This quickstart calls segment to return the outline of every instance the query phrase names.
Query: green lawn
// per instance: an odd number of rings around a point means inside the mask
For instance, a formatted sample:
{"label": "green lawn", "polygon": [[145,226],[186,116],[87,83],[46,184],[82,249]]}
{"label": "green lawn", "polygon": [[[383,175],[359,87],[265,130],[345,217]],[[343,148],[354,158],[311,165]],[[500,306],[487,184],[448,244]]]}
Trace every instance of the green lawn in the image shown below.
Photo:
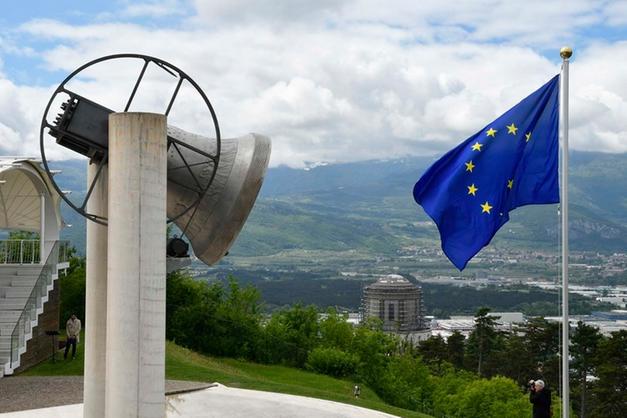
{"label": "green lawn", "polygon": [[[381,401],[373,391],[362,385],[361,398],[356,400],[352,395],[353,382],[288,367],[263,365],[239,360],[205,356],[183,348],[171,342],[166,342],[166,377],[170,379],[216,382],[232,387],[293,394],[352,404],[405,417],[428,418],[428,415],[391,406]],[[47,361],[26,371],[21,375],[83,375],[84,345],[79,343],[76,360],[63,360],[62,351],[56,357],[61,359],[54,363]]]}
{"label": "green lawn", "polygon": [[[71,349],[68,355],[68,360],[63,359],[64,350],[59,350],[56,354],[56,362],[54,363],[50,360],[42,362],[42,363],[19,374],[25,376],[31,375],[36,376],[74,375],[83,375],[84,366],[83,362],[84,356],[84,331],[81,331],[79,342],[77,345],[76,359],[72,360],[71,357]],[[59,340],[61,341],[65,340],[65,330],[60,330]]]}

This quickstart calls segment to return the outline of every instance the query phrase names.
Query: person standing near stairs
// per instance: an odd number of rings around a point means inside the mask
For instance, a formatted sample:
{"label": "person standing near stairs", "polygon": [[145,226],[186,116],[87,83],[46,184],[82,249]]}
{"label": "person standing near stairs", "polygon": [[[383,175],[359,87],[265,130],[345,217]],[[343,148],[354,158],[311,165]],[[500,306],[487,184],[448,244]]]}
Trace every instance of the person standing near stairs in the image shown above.
{"label": "person standing near stairs", "polygon": [[70,345],[72,345],[72,359],[76,358],[76,348],[78,341],[81,329],[81,322],[74,313],[68,320],[66,324],[66,333],[67,337],[66,342],[64,355],[64,359],[66,359],[69,351]]}

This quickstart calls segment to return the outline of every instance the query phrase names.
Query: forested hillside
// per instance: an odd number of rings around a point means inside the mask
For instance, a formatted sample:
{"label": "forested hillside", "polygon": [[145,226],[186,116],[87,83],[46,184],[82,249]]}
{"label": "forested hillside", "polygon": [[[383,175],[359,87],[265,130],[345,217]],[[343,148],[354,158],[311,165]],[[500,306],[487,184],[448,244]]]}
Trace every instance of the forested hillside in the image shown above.
{"label": "forested hillside", "polygon": [[[210,284],[192,279],[184,271],[169,275],[167,282],[166,335],[169,340],[205,355],[242,359],[268,365],[278,365],[307,370],[367,386],[379,399],[397,407],[438,417],[529,417],[531,408],[525,394],[525,386],[529,379],[543,379],[556,397],[559,386],[559,324],[536,317],[510,331],[499,330],[487,307],[475,311],[475,328],[466,340],[458,331],[446,340],[436,335],[415,346],[396,336],[383,332],[381,322],[373,317],[356,327],[347,322],[345,317],[332,308],[322,313],[317,307],[297,304],[265,314],[259,291],[252,286],[241,286],[234,279]],[[585,410],[588,417],[621,418],[627,403],[624,386],[627,370],[627,359],[624,355],[627,338],[627,330],[604,336],[595,328],[579,323],[572,331],[571,366],[572,400],[575,411]],[[84,305],[84,271],[73,261],[69,275],[61,280],[62,311],[79,312]],[[271,385],[266,390],[306,390],[303,383],[300,388]],[[554,416],[559,416],[559,400],[554,398]],[[296,375],[286,369],[274,369],[274,373]],[[191,375],[201,379],[204,372],[197,370]],[[249,369],[262,370],[262,366],[249,365]],[[597,376],[598,380],[588,381],[587,375]],[[300,379],[311,379],[302,373]],[[317,396],[307,388],[309,396]]]}

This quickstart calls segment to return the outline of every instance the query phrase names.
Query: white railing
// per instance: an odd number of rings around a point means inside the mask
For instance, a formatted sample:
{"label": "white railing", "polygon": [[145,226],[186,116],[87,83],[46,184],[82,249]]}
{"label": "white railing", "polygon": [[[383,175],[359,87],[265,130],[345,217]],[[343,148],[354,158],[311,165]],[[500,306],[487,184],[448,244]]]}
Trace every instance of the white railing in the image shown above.
{"label": "white railing", "polygon": [[[41,260],[41,250],[40,252],[41,241],[36,239],[32,240],[0,240],[0,264],[40,264]],[[70,253],[69,241],[58,241],[58,259],[58,263],[64,263],[69,261]],[[46,241],[46,246],[43,248],[51,248],[57,241]]]}
{"label": "white railing", "polygon": [[0,240],[0,264],[40,264],[40,240]]}

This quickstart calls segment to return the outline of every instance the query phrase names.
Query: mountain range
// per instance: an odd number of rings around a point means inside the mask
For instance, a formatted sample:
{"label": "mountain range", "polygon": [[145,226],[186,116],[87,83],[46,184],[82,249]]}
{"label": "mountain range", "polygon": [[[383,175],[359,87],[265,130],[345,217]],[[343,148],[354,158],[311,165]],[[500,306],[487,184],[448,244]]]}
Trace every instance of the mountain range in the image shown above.
{"label": "mountain range", "polygon": [[[417,245],[434,245],[438,239],[437,230],[421,208],[412,199],[412,186],[435,159],[428,157],[409,157],[401,159],[383,160],[336,164],[313,164],[305,170],[283,167],[269,168],[258,201],[230,254],[240,256],[270,255],[291,249],[336,251],[357,250],[382,255],[394,253],[404,246]],[[627,250],[627,154],[572,152],[570,162],[570,241],[572,250],[611,252]],[[520,207],[510,214],[511,220],[496,234],[495,241],[507,248],[548,248],[557,245],[559,226],[558,205]],[[85,195],[85,161],[56,161],[55,167],[64,170],[57,178],[63,190],[72,190],[75,196]],[[63,217],[73,227],[64,229],[62,236],[71,240],[80,253],[84,253],[84,220],[64,204]]]}

